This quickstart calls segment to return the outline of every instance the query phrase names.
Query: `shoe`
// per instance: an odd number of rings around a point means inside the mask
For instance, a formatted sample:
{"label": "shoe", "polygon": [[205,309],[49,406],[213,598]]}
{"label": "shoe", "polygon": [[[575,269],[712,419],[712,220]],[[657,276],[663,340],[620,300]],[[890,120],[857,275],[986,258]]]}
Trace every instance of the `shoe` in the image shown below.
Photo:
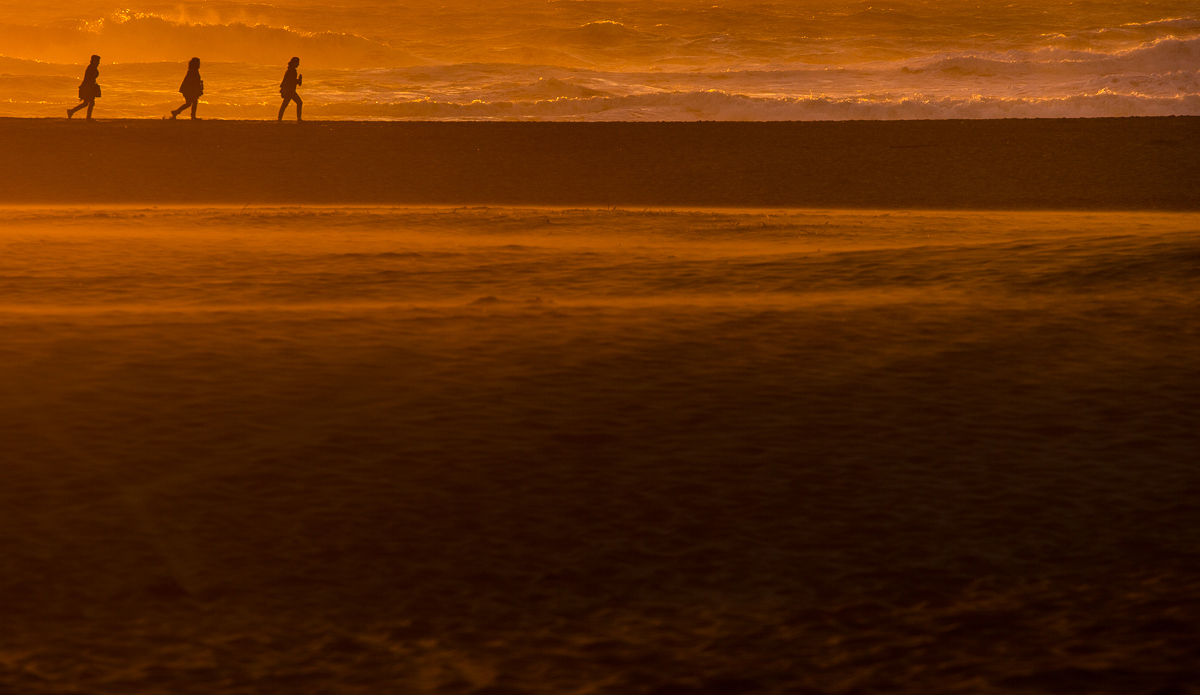
{"label": "shoe", "polygon": [[171,115],[170,120],[176,120],[178,115],[176,112],[171,112]]}
{"label": "shoe", "polygon": [[73,117],[74,113],[75,112],[70,109],[66,109],[67,114],[67,118],[70,119]]}

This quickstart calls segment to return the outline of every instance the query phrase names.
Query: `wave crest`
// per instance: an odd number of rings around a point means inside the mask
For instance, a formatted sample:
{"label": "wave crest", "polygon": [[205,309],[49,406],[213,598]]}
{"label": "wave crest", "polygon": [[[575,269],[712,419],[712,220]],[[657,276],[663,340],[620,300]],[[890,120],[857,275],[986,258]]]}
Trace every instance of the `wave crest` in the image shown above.
{"label": "wave crest", "polygon": [[6,54],[50,62],[75,63],[94,52],[113,62],[150,62],[179,60],[181,56],[203,56],[206,61],[270,64],[285,62],[293,55],[303,55],[307,65],[350,68],[411,66],[427,62],[409,53],[395,49],[387,44],[353,34],[331,32],[309,33],[291,29],[236,21],[224,24],[195,23],[170,19],[159,15],[123,11],[93,22],[79,21],[67,26],[0,25],[0,43]]}
{"label": "wave crest", "polygon": [[1156,74],[1200,70],[1200,37],[1187,39],[1161,38],[1135,48],[1115,53],[1104,53],[1050,49],[1038,51],[1013,51],[1005,53],[966,53],[949,56],[942,56],[920,64],[921,68],[951,74],[972,75],[989,77],[999,75],[1024,76],[1032,73],[1082,75],[1135,72]]}
{"label": "wave crest", "polygon": [[1055,98],[896,98],[763,98],[714,91],[680,92],[624,96],[566,97],[535,101],[513,101],[458,103],[424,100],[386,104],[364,103],[329,104],[319,108],[323,116],[339,118],[433,119],[487,120],[502,119],[552,120],[565,119],[642,121],[720,120],[775,121],[1035,118],[1152,116],[1159,115],[1200,115],[1200,95],[1193,94],[1170,97],[1151,97],[1116,93],[1103,89],[1092,94]]}

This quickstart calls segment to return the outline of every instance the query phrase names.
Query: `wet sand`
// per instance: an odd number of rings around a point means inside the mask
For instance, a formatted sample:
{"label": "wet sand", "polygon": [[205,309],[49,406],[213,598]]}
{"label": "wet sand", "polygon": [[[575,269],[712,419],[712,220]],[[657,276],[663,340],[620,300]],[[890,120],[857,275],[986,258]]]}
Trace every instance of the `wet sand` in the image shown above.
{"label": "wet sand", "polygon": [[659,207],[752,207],[1178,210],[1200,210],[1200,117],[926,121],[653,123],[387,122],[185,122],[122,120],[87,123],[57,119],[0,119],[0,142],[4,143],[4,165],[0,167],[0,204],[270,204],[541,205]]}
{"label": "wet sand", "polygon": [[513,209],[131,209],[8,209],[0,220],[0,659],[0,691],[19,693],[801,693],[1190,693],[1200,688],[1200,244],[1200,217],[1193,213],[811,211],[719,213]]}

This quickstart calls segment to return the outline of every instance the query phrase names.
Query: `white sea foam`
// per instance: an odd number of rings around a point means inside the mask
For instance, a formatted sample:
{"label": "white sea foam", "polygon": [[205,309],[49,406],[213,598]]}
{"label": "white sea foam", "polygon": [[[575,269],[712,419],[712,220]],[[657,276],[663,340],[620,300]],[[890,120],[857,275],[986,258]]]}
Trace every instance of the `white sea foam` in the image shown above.
{"label": "white sea foam", "polygon": [[341,118],[431,119],[628,120],[668,121],[673,120],[747,120],[766,121],[789,120],[960,119],[1131,116],[1142,115],[1200,115],[1200,95],[1192,94],[1170,97],[1149,97],[1101,90],[1096,93],[1053,98],[1024,98],[1006,99],[990,97],[964,98],[763,98],[714,91],[682,92],[616,97],[560,98],[535,101],[515,101],[459,103],[422,100],[391,104],[336,104],[327,106],[322,113]]}
{"label": "white sea foam", "polygon": [[206,82],[205,115],[220,118],[270,118],[276,109],[283,63],[293,55],[302,55],[307,113],[320,118],[552,119],[750,119],[967,118],[1154,115],[1195,115],[1200,86],[1200,12],[1179,2],[1087,8],[1056,2],[998,7],[948,6],[936,12],[923,5],[895,1],[878,7],[855,3],[693,5],[665,0],[603,3],[515,3],[491,14],[460,4],[427,8],[359,6],[352,0],[337,8],[229,3],[181,7],[165,14],[159,6],[58,16],[53,8],[31,10],[0,0],[0,112],[0,116],[57,115],[73,98],[83,59],[94,51],[103,55],[101,112],[109,116],[154,117],[181,101],[175,92],[188,57],[202,56]]}
{"label": "white sea foam", "polygon": [[1054,49],[1043,49],[1036,51],[1012,51],[1004,53],[965,53],[954,55],[939,55],[917,63],[921,69],[937,70],[984,76],[1075,75],[1089,76],[1134,71],[1157,73],[1200,70],[1200,37],[1187,39],[1167,38],[1157,39],[1133,49],[1112,53]]}

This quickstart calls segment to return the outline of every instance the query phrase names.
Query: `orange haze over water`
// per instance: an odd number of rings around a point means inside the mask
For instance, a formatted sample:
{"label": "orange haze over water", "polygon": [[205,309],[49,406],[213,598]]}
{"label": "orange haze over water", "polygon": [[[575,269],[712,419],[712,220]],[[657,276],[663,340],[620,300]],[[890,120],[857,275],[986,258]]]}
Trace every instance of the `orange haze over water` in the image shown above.
{"label": "orange haze over water", "polygon": [[207,86],[202,109],[210,117],[263,118],[273,115],[276,87],[288,57],[302,56],[309,113],[320,118],[397,118],[571,120],[771,120],[1163,115],[1200,114],[1200,14],[1192,2],[927,2],[919,0],[763,3],[733,1],[719,4],[662,0],[410,3],[197,2],[165,3],[137,1],[120,4],[102,2],[0,3],[0,116],[58,115],[72,97],[88,55],[101,54],[102,112],[109,116],[158,117],[178,100],[175,91],[188,58],[201,56]]}

